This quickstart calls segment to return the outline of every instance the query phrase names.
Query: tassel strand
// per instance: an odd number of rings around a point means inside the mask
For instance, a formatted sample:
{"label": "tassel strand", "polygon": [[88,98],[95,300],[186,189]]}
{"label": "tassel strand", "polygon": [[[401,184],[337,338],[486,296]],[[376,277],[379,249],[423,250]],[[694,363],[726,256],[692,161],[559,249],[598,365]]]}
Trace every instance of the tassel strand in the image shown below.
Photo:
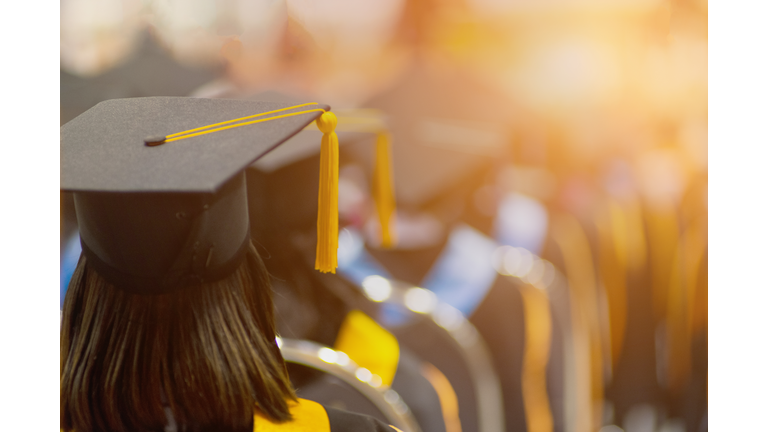
{"label": "tassel strand", "polygon": [[316,119],[317,128],[323,133],[321,148],[320,175],[318,201],[317,242],[315,269],[325,273],[334,273],[337,266],[338,234],[338,183],[339,159],[338,138],[335,132],[337,117],[332,112],[326,112]]}
{"label": "tassel strand", "polygon": [[378,132],[376,142],[376,158],[374,170],[373,185],[373,193],[378,213],[378,216],[381,228],[381,246],[385,248],[389,248],[393,247],[396,241],[395,232],[391,229],[394,224],[395,202],[394,189],[392,183],[392,171],[390,160],[390,135],[386,132]]}

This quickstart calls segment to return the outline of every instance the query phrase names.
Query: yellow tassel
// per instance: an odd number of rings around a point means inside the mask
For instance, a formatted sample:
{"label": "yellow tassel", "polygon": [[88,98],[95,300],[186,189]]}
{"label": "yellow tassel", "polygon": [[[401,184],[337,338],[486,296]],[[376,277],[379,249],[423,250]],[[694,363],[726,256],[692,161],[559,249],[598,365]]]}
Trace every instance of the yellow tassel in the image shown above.
{"label": "yellow tassel", "polygon": [[323,133],[321,148],[320,175],[318,202],[317,243],[315,269],[325,273],[334,273],[337,266],[338,232],[338,181],[339,161],[338,138],[335,132],[337,117],[332,112],[326,112],[316,119],[317,128]]}
{"label": "yellow tassel", "polygon": [[396,241],[395,233],[390,228],[394,224],[395,204],[394,189],[392,183],[390,155],[390,138],[388,132],[382,132],[377,133],[376,152],[376,158],[374,170],[373,185],[373,193],[378,212],[378,216],[381,227],[381,241],[382,247],[387,248],[393,247]]}

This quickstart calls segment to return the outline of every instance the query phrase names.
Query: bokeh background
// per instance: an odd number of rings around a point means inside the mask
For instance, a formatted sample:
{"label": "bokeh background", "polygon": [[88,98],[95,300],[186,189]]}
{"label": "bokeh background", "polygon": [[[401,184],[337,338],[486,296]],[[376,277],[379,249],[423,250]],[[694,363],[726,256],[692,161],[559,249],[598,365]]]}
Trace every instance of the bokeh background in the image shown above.
{"label": "bokeh background", "polygon": [[[62,0],[60,20],[60,125],[105,99],[147,96],[213,96],[271,91],[303,96],[344,108],[366,108],[367,101],[385,94],[415,70],[434,80],[453,72],[480,82],[507,103],[493,102],[494,110],[510,114],[504,151],[492,180],[482,179],[471,200],[481,214],[510,193],[532,201],[539,217],[522,217],[521,231],[543,231],[545,240],[536,252],[556,263],[574,286],[586,283],[589,293],[581,305],[592,340],[594,423],[586,430],[619,431],[707,431],[708,261],[708,5],[707,0],[376,0]],[[67,196],[62,194],[62,253],[65,248],[71,206]],[[438,174],[439,168],[425,165],[418,175],[427,178]],[[567,248],[588,261],[568,261]]]}

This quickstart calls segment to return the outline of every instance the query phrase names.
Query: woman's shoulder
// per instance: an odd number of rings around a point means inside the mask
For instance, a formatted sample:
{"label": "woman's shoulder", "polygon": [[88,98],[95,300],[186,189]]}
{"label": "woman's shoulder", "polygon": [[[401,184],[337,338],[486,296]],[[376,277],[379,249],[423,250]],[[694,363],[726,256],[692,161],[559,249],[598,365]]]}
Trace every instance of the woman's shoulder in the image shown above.
{"label": "woman's shoulder", "polygon": [[300,399],[289,404],[293,419],[289,422],[279,423],[273,423],[258,413],[255,414],[254,423],[254,432],[375,432],[397,432],[397,429],[371,417],[363,415],[326,407],[316,402],[304,399]]}

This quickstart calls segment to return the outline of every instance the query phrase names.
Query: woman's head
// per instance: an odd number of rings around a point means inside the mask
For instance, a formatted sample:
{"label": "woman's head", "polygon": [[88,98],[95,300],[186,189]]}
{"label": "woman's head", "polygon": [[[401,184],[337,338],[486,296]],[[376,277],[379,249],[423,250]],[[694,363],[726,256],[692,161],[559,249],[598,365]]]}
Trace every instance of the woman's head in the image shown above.
{"label": "woman's head", "polygon": [[158,430],[170,422],[165,407],[185,430],[248,430],[256,408],[274,420],[289,418],[286,400],[294,397],[275,339],[271,293],[266,271],[251,243],[245,169],[330,109],[326,105],[196,98],[152,97],[109,100],[97,105],[61,127],[61,190],[72,191],[83,253],[64,301],[61,336],[61,428],[84,432],[94,430]]}
{"label": "woman's head", "polygon": [[195,430],[247,430],[252,426],[253,410],[258,409],[274,420],[289,419],[287,399],[295,398],[275,338],[272,296],[267,271],[252,244],[242,264],[231,276],[219,281],[185,288],[168,294],[154,295],[130,294],[111,285],[90,267],[82,257],[72,279],[64,304],[61,333],[61,428],[83,432],[94,430],[162,430],[169,422],[168,409],[176,424],[187,425]]}

